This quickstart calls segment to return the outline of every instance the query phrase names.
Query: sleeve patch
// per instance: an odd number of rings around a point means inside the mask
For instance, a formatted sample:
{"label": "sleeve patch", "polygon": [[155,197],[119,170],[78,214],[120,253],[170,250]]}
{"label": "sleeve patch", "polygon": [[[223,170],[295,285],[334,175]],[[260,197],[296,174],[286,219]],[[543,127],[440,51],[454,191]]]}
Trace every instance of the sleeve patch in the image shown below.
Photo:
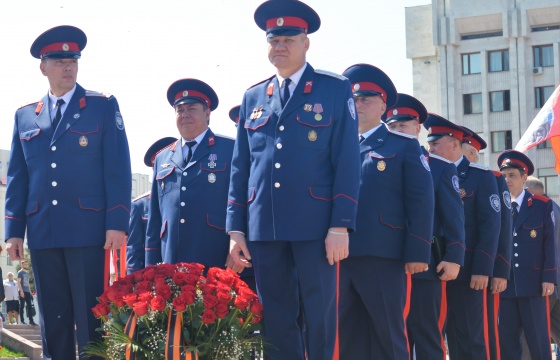
{"label": "sleeve patch", "polygon": [[490,197],[490,203],[492,207],[495,211],[499,213],[501,209],[500,199],[497,194],[492,194]]}
{"label": "sleeve patch", "polygon": [[509,191],[504,191],[503,194],[503,201],[506,207],[511,210],[511,199]]}
{"label": "sleeve patch", "polygon": [[120,130],[124,130],[124,122],[121,113],[117,111],[115,115],[116,127]]}
{"label": "sleeve patch", "polygon": [[348,104],[348,108],[351,116],[353,120],[356,120],[356,110],[354,100],[353,98],[349,98],[347,104]]}
{"label": "sleeve patch", "polygon": [[430,171],[430,168],[428,162],[426,158],[422,153],[420,156],[420,161],[421,159],[422,164],[427,171]]}
{"label": "sleeve patch", "polygon": [[460,194],[460,188],[458,176],[454,175],[453,175],[452,179],[452,183],[453,187],[456,191],[456,192]]}

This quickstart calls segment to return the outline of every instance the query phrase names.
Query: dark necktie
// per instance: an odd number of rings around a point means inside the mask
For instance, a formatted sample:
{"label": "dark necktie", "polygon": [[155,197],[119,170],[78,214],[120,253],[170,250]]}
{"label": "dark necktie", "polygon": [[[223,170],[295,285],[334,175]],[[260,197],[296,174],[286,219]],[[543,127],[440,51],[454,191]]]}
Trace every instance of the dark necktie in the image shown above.
{"label": "dark necktie", "polygon": [[281,102],[282,108],[284,108],[290,97],[289,84],[291,83],[291,79],[290,78],[286,78],[284,81],[284,85],[283,92],[281,98]]}
{"label": "dark necktie", "polygon": [[62,117],[61,106],[66,102],[62,99],[58,99],[56,104],[56,108],[57,108],[55,116],[53,120],[53,128],[56,129]]}
{"label": "dark necktie", "polygon": [[187,156],[185,160],[187,164],[189,163],[191,159],[193,154],[192,149],[192,147],[196,145],[198,143],[195,141],[188,141],[185,143],[187,147],[188,145],[188,152]]}
{"label": "dark necktie", "polygon": [[366,138],[362,135],[359,135],[359,142],[362,143],[365,139]]}
{"label": "dark necktie", "polygon": [[516,224],[516,220],[519,213],[518,208],[518,204],[516,202],[512,202],[512,208],[513,222],[514,226]]}

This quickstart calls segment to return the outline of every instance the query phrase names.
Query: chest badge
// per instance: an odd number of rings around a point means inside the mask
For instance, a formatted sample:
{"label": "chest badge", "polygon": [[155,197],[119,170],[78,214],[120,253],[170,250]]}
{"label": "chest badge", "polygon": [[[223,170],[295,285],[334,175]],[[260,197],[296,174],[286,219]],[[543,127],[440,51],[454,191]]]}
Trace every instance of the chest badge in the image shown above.
{"label": "chest badge", "polygon": [[321,114],[323,111],[322,105],[319,102],[318,104],[314,104],[313,108],[313,112],[315,112],[315,119],[316,121],[320,121],[322,120],[322,116]]}
{"label": "chest badge", "polygon": [[165,185],[162,181],[161,186],[162,192],[164,190],[165,186]]}
{"label": "chest badge", "polygon": [[534,230],[531,230],[530,234],[531,238],[536,238],[537,234],[536,230],[532,229]]}
{"label": "chest badge", "polygon": [[83,135],[79,138],[79,142],[80,146],[85,147],[88,145],[88,138],[85,136]]}
{"label": "chest badge", "polygon": [[312,141],[313,142],[317,140],[317,132],[314,130],[310,130],[308,133],[308,137],[309,141]]}
{"label": "chest badge", "polygon": [[460,192],[461,198],[464,198],[466,196],[466,192],[465,189],[460,189],[459,194]]}
{"label": "chest badge", "polygon": [[163,163],[165,164],[161,164],[162,169],[163,168],[166,168],[170,166],[170,164],[168,163]]}
{"label": "chest badge", "polygon": [[208,167],[212,169],[216,167],[217,154],[210,154],[209,158],[207,159],[209,160]]}
{"label": "chest badge", "polygon": [[208,176],[208,182],[211,183],[215,183],[216,179],[216,175],[214,173],[210,173]]}
{"label": "chest badge", "polygon": [[386,163],[382,160],[381,160],[377,162],[377,169],[380,171],[384,171],[386,168]]}
{"label": "chest badge", "polygon": [[312,105],[310,104],[305,104],[304,107],[304,111],[309,112],[312,110]]}

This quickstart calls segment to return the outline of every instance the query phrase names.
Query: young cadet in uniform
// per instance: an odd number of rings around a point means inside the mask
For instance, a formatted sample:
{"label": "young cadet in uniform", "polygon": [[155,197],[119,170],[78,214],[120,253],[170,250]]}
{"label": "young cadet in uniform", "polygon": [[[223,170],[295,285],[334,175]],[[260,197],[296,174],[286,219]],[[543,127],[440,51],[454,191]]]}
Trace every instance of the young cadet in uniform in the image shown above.
{"label": "young cadet in uniform", "polygon": [[490,276],[492,276],[500,229],[500,212],[501,206],[495,177],[487,168],[471,163],[462,154],[462,141],[465,135],[461,127],[435,114],[429,114],[427,121],[423,125],[428,131],[429,151],[455,163],[458,172],[460,192],[463,200],[465,216],[465,253],[464,264],[456,280],[447,284],[448,319],[446,329],[450,358],[454,359],[486,359],[489,355],[486,321],[486,289]]}
{"label": "young cadet in uniform", "polygon": [[87,41],[86,35],[80,29],[70,26],[58,26],[45,32],[37,38],[30,48],[32,56],[41,60],[40,70],[50,83],[49,93],[39,101],[20,108],[16,113],[8,173],[5,213],[5,227],[7,250],[12,260],[20,260],[24,257],[23,239],[26,232],[32,261],[40,315],[44,359],[75,359],[77,338],[79,353],[90,340],[100,339],[100,333],[95,330],[101,325],[91,311],[104,287],[104,271],[105,249],[121,247],[128,229],[131,187],[131,173],[128,143],[117,101],[113,96],[86,90],[76,83],[79,59]]}
{"label": "young cadet in uniform", "polygon": [[409,355],[405,326],[405,305],[408,301],[410,280],[407,275],[429,271],[434,210],[434,198],[433,183],[428,162],[414,136],[388,131],[381,119],[387,107],[393,107],[397,99],[397,93],[389,77],[376,67],[364,64],[350,66],[343,74],[352,84],[359,120],[360,147],[362,166],[356,232],[350,235],[350,257],[341,262],[340,273],[339,326],[340,350],[340,359],[408,359]]}
{"label": "young cadet in uniform", "polygon": [[[434,154],[430,154],[422,147],[423,154],[428,157],[434,188],[435,201],[434,224],[432,242],[432,255],[428,271],[412,275],[412,285],[410,303],[410,311],[407,321],[407,331],[410,351],[414,353],[417,360],[445,359],[446,354],[444,326],[447,312],[446,301],[446,281],[450,281],[456,278],[463,263],[465,248],[464,213],[462,200],[459,191],[459,182],[456,166],[448,160]],[[423,104],[414,97],[404,94],[398,94],[398,102],[383,115],[382,119],[390,130],[401,132],[417,137],[421,129],[421,125],[427,118],[427,112]]]}
{"label": "young cadet in uniform", "polygon": [[547,197],[535,195],[523,188],[528,175],[532,175],[534,168],[529,158],[522,153],[514,150],[505,150],[498,158],[498,166],[504,175],[512,197],[513,235],[513,256],[509,286],[501,295],[499,323],[501,354],[504,359],[521,359],[521,333],[524,332],[532,359],[551,359],[548,306],[548,297],[553,293],[557,275],[557,265],[554,220],[552,209],[552,201]]}
{"label": "young cadet in uniform", "polygon": [[277,68],[277,74],[248,89],[243,99],[233,160],[228,209],[227,230],[231,238],[230,252],[235,262],[241,265],[254,267],[257,284],[264,309],[264,334],[270,346],[264,358],[297,360],[305,358],[301,330],[297,320],[301,305],[304,309],[308,340],[307,355],[310,360],[333,358],[336,330],[336,308],[337,268],[334,264],[348,256],[348,232],[355,230],[359,177],[359,160],[356,112],[348,80],[342,76],[314,69],[306,61],[309,40],[307,34],[315,32],[320,26],[319,16],[308,6],[298,1],[266,1],[255,11],[255,22],[266,32],[270,62]]}
{"label": "young cadet in uniform", "polygon": [[209,267],[224,267],[228,253],[228,236],[224,233],[231,158],[234,144],[233,139],[215,135],[209,127],[211,111],[216,109],[219,101],[215,92],[208,84],[196,79],[183,79],[175,82],[168,88],[167,95],[168,101],[175,111],[176,123],[181,139],[157,154],[154,161],[154,171],[150,201],[150,208],[146,239],[146,266],[160,263],[197,262]]}
{"label": "young cadet in uniform", "polygon": [[[132,201],[131,206],[129,233],[126,242],[126,249],[127,275],[131,274],[145,267],[145,247],[146,233],[149,210],[150,190],[144,194],[138,197]],[[153,168],[153,163],[156,155],[164,148],[178,140],[173,137],[165,137],[154,142],[147,151],[144,158],[144,164],[150,168]]]}
{"label": "young cadet in uniform", "polygon": [[[488,328],[490,359],[497,360],[501,359],[498,331],[498,319],[500,299],[500,293],[506,289],[511,267],[512,241],[511,196],[504,177],[499,171],[492,171],[496,178],[501,205],[500,216],[501,217],[499,238],[497,251],[495,259],[491,284],[487,289],[487,314]],[[486,142],[477,134],[466,127],[462,127],[465,133],[465,137],[463,138],[462,149],[463,155],[472,163],[478,163],[480,158],[479,152],[487,147]]]}

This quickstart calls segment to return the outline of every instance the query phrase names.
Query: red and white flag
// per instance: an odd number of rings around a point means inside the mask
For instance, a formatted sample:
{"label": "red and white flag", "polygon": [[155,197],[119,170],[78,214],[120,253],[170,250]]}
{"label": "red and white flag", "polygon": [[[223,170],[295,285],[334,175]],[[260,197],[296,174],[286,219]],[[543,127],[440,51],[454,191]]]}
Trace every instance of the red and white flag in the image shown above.
{"label": "red and white flag", "polygon": [[560,174],[560,84],[555,90],[536,116],[531,123],[515,147],[515,150],[523,152],[545,141],[550,140],[556,158],[555,171]]}

